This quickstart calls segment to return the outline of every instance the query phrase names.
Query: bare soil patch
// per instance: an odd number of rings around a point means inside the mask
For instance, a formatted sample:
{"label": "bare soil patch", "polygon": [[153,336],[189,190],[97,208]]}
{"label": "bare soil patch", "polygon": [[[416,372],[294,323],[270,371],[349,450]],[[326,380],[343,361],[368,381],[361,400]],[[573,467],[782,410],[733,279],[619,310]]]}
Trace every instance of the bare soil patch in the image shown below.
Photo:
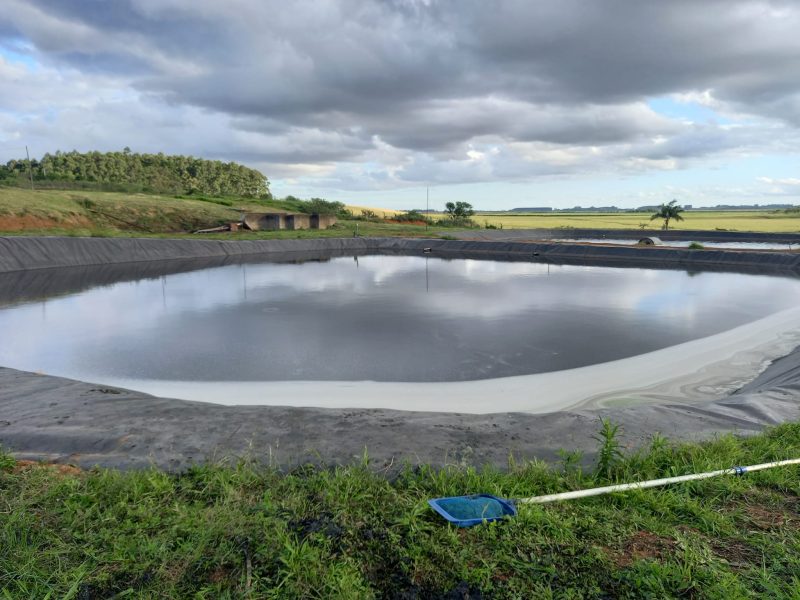
{"label": "bare soil patch", "polygon": [[411,225],[422,226],[426,225],[425,221],[404,221],[392,219],[385,219],[384,221],[388,223],[400,224],[405,225]]}
{"label": "bare soil patch", "polygon": [[70,216],[62,220],[32,215],[0,215],[0,231],[19,231],[31,229],[66,228],[81,228],[90,227],[94,224],[88,219],[77,215]]}
{"label": "bare soil patch", "polygon": [[761,564],[763,557],[762,553],[757,549],[743,542],[728,539],[723,541],[708,539],[709,543],[713,551],[717,556],[725,561],[734,569],[747,569],[754,565]]}
{"label": "bare soil patch", "polygon": [[83,473],[81,469],[73,465],[66,464],[46,463],[42,463],[31,460],[17,460],[11,470],[12,473],[16,474],[30,469],[41,468],[51,469],[60,475],[67,476],[72,476],[79,475]]}
{"label": "bare soil patch", "polygon": [[778,509],[761,505],[746,505],[745,511],[750,522],[757,528],[763,530],[770,530],[783,527],[795,520],[784,512]]}
{"label": "bare soil patch", "polygon": [[744,520],[747,526],[762,531],[769,531],[786,527],[800,528],[800,498],[791,494],[773,492],[773,493],[748,494],[744,504],[739,505],[733,509],[744,511]]}
{"label": "bare soil patch", "polygon": [[677,542],[673,539],[663,537],[647,531],[636,531],[625,543],[622,550],[613,555],[612,559],[618,567],[624,568],[639,560],[653,560],[660,561],[665,559],[674,554],[677,548]]}

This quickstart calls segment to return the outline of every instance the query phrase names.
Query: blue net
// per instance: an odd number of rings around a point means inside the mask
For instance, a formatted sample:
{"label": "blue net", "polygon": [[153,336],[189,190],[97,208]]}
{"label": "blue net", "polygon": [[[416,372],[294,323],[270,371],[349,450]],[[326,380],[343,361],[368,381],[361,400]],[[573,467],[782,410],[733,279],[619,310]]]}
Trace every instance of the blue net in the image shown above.
{"label": "blue net", "polygon": [[495,498],[480,496],[472,497],[468,496],[441,499],[436,503],[452,517],[457,520],[480,519],[488,519],[499,518],[510,513],[508,509]]}

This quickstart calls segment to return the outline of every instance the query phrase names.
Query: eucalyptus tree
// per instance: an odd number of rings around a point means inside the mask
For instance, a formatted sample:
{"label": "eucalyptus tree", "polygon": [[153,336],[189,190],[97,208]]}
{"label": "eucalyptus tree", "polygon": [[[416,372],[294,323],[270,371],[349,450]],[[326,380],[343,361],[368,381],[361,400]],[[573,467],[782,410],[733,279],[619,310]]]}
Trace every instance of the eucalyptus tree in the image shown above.
{"label": "eucalyptus tree", "polygon": [[[35,178],[59,181],[82,181],[97,184],[120,184],[158,193],[194,193],[216,195],[231,195],[255,197],[269,197],[269,180],[258,171],[236,163],[202,159],[190,156],[174,156],[162,154],[141,154],[132,152],[127,147],[121,152],[94,152],[80,153],[76,151],[45,154],[40,161],[31,161]],[[27,169],[27,161],[13,160],[6,164],[5,172],[17,175]]]}

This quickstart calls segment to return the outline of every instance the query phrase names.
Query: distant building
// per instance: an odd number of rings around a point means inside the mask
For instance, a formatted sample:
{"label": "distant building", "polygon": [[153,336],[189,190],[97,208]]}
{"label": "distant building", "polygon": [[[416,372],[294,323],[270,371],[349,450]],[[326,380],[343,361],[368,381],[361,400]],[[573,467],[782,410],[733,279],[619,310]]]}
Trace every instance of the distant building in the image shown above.
{"label": "distant building", "polygon": [[737,205],[719,204],[715,206],[705,207],[699,207],[693,210],[720,211],[737,211],[760,210],[783,210],[793,208],[795,205],[787,204],[771,204],[761,205],[757,204],[743,205]]}
{"label": "distant building", "polygon": [[691,210],[693,207],[693,205],[689,204],[687,204],[683,206],[684,210]]}
{"label": "distant building", "polygon": [[621,212],[624,210],[614,206],[592,206],[588,207],[576,206],[573,208],[562,209],[558,212],[576,212],[599,213],[612,213]]}
{"label": "distant building", "polygon": [[546,212],[552,212],[554,208],[550,207],[519,207],[508,210],[510,211],[507,212],[533,213]]}

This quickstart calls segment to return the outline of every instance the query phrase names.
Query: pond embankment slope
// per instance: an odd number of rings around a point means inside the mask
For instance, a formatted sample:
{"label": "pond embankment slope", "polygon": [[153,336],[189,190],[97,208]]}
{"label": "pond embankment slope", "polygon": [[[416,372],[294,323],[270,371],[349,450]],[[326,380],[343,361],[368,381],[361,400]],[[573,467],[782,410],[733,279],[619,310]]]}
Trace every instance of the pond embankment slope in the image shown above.
{"label": "pond embankment slope", "polygon": [[541,238],[531,238],[532,232],[526,232],[516,241],[517,233],[500,232],[494,240],[470,239],[479,233],[466,231],[459,233],[469,239],[457,240],[414,238],[329,238],[286,240],[214,240],[134,238],[20,237],[0,237],[0,273],[38,269],[138,263],[173,260],[210,259],[226,259],[233,260],[262,255],[278,256],[297,252],[307,254],[330,252],[384,252],[413,253],[429,250],[436,255],[451,258],[479,258],[503,260],[514,260],[654,268],[675,268],[800,273],[800,252],[784,252],[703,250],[651,247],[632,247],[553,243]]}
{"label": "pond embankment slope", "polygon": [[[717,401],[671,402],[642,406],[569,410],[537,415],[524,413],[470,414],[370,409],[330,409],[257,406],[225,406],[155,397],[142,393],[0,368],[0,443],[21,457],[130,468],[154,465],[177,471],[192,463],[245,454],[284,466],[307,462],[348,463],[362,456],[365,447],[375,462],[506,464],[509,455],[554,459],[561,448],[592,453],[600,416],[620,423],[630,444],[644,443],[655,431],[672,438],[701,439],[727,430],[750,434],[770,425],[800,418],[800,355],[796,352],[778,360],[739,393]],[[148,239],[0,238],[0,269],[9,286],[31,278],[37,270],[67,292],[77,286],[136,278],[138,273],[188,269],[270,255],[271,259],[325,253],[417,253],[427,249],[441,256],[627,266],[797,273],[800,257],[797,253],[728,252],[640,248],[591,248],[555,244],[359,238],[238,242]],[[72,268],[83,274],[71,283]]]}

